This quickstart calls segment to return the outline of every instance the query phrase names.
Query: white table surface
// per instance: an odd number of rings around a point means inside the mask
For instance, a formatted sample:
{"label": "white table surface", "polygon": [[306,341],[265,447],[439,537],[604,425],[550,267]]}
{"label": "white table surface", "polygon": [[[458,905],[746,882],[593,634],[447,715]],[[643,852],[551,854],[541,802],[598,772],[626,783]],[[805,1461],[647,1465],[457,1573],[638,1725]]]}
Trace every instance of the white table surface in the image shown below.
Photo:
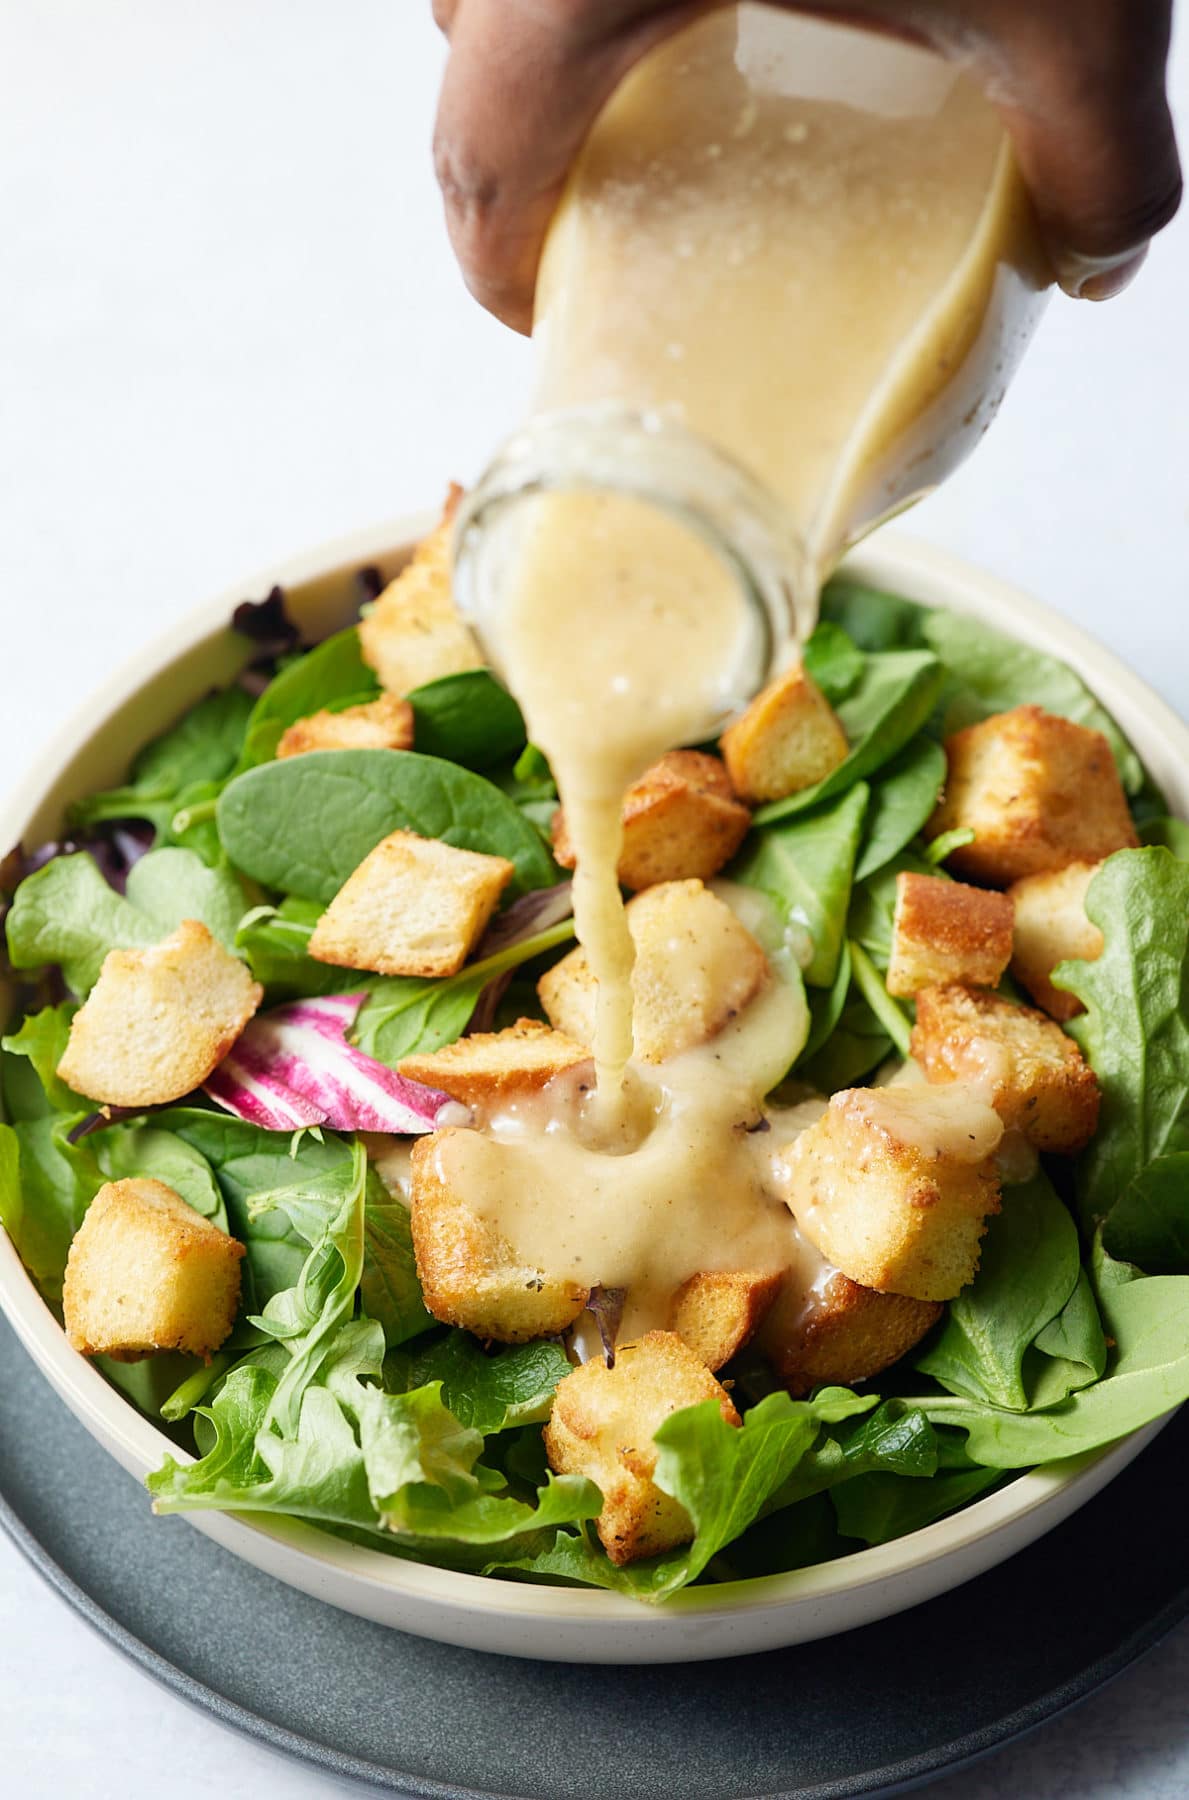
{"label": "white table surface", "polygon": [[[448,477],[470,478],[518,412],[528,370],[526,350],[470,304],[448,257],[427,152],[440,55],[426,0],[211,0],[185,7],[140,0],[0,0],[0,769],[15,784],[46,734],[139,642],[205,597],[302,547],[400,511],[435,503]],[[988,441],[944,493],[918,509],[913,527],[1074,613],[1189,713],[1189,215],[1159,242],[1140,286],[1108,308],[1056,303]],[[5,1793],[145,1800],[331,1793],[335,1786],[236,1738],[160,1691],[83,1626],[0,1539],[0,1739]],[[956,1800],[1020,1793],[1034,1800],[1170,1800],[1189,1791],[1189,1628],[1087,1706],[981,1767],[946,1779],[932,1792]],[[1182,17],[1174,83],[1183,125],[1189,118],[1189,26]]]}

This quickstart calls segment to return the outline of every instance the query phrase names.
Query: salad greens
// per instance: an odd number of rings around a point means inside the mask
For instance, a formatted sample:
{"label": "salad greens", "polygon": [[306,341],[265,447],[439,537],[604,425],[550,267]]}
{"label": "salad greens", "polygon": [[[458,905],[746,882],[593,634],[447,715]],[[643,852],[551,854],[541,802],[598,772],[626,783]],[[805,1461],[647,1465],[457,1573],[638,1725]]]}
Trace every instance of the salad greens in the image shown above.
{"label": "salad greens", "polygon": [[[301,653],[277,595],[269,598],[270,650],[248,684],[207,696],[136,758],[127,781],[71,808],[75,841],[23,861],[6,919],[8,958],[33,999],[0,1042],[0,1219],[49,1304],[59,1306],[70,1240],[105,1181],[151,1174],[245,1246],[242,1309],[231,1336],[207,1365],[180,1355],[103,1368],[139,1405],[168,1424],[180,1448],[149,1481],[156,1508],[284,1512],[390,1554],[510,1579],[589,1584],[657,1603],[684,1586],[794,1569],[922,1528],[1025,1469],[1099,1448],[1189,1398],[1189,827],[1171,817],[1125,738],[1070,668],[980,623],[836,578],[804,661],[847,729],[851,754],[816,787],[761,808],[727,878],[768,896],[809,983],[810,1033],[791,1076],[791,1096],[853,1085],[908,1048],[912,1014],[885,986],[898,873],[938,873],[964,834],[922,842],[945,776],[944,734],[1001,709],[1035,703],[1106,733],[1148,847],[1111,856],[1090,887],[1086,910],[1105,936],[1100,960],[1065,964],[1056,979],[1086,1006],[1071,1028],[1103,1087],[1101,1129],[1070,1173],[1045,1168],[1005,1191],[976,1275],[917,1351],[862,1395],[832,1387],[793,1401],[751,1351],[728,1372],[743,1423],[728,1425],[714,1401],[674,1412],[656,1432],[656,1484],[690,1514],[691,1544],[616,1568],[591,1531],[602,1500],[591,1481],[547,1470],[540,1430],[571,1361],[559,1340],[491,1347],[432,1318],[421,1297],[408,1210],[370,1161],[362,1129],[430,1129],[443,1096],[394,1073],[402,1056],[451,1044],[475,1021],[490,1029],[509,982],[519,1011],[534,1004],[532,981],[573,939],[569,894],[547,846],[556,788],[513,700],[486,669],[444,677],[410,694],[417,751],[324,751],[276,761],[282,731],[312,711],[362,704],[380,692],[352,627]],[[99,1112],[56,1075],[74,1015],[111,949],[152,946],[187,917],[202,920],[266,988],[266,1007],[210,1089],[251,1117],[214,1109],[207,1097],[133,1116]],[[515,882],[485,938],[458,974],[434,980],[356,974],[312,960],[307,945],[322,910],[378,840],[398,827],[512,860]],[[153,834],[148,854],[106,855],[118,830]]]}

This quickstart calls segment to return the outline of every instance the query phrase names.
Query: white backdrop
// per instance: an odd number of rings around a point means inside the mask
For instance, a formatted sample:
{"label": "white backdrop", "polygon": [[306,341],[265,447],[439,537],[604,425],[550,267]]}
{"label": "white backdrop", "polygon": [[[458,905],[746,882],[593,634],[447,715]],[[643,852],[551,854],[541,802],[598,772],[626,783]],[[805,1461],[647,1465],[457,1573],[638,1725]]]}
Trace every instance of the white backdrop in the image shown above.
{"label": "white backdrop", "polygon": [[[527,383],[527,350],[471,304],[449,258],[427,153],[441,52],[425,0],[209,0],[190,6],[143,0],[0,0],[0,771],[14,784],[51,728],[138,643],[208,595],[319,539],[436,501],[449,477],[470,478],[520,411]],[[918,509],[911,526],[1074,613],[1189,713],[1189,212],[1158,243],[1138,287],[1105,308],[1056,301],[989,438],[944,492]],[[297,1800],[329,1789],[183,1710],[94,1640],[0,1542],[0,1730],[7,1792],[108,1797],[248,1795],[265,1783]],[[1189,1636],[1185,1635],[1093,1705],[992,1765],[931,1790],[942,1796],[1178,1796],[1189,1790]],[[1184,134],[1189,117],[1189,25],[1182,17],[1173,80]]]}

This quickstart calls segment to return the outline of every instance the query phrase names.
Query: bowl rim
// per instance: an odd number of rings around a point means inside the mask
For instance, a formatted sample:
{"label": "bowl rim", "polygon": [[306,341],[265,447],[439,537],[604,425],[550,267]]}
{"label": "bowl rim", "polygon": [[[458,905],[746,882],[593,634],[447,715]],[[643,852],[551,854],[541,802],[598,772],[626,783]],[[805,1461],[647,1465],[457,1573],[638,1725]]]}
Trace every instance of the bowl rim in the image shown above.
{"label": "bowl rim", "polygon": [[[656,1609],[613,1591],[511,1581],[436,1567],[345,1542],[299,1519],[216,1511],[184,1514],[192,1524],[270,1572],[301,1586],[343,1576],[361,1590],[431,1600],[457,1612],[593,1624],[648,1619],[653,1629],[783,1610],[794,1603],[810,1607],[870,1588],[1018,1531],[1029,1516],[1062,1498],[1061,1518],[1126,1466],[1167,1422],[1171,1413],[1109,1446],[1018,1474],[993,1493],[903,1537],[795,1571],[682,1590]],[[1167,753],[1166,766],[1189,767],[1189,725],[1095,638],[1054,610],[964,560],[898,531],[885,531],[846,559],[844,573],[922,601],[993,621],[1001,612],[1009,634],[1060,657],[1095,687],[1100,678],[1115,691],[1108,709],[1117,714],[1120,697]],[[68,717],[24,775],[20,795],[7,795],[0,807],[0,842],[14,844],[88,739],[167,667],[182,663],[228,623],[243,594],[301,585],[375,560],[407,553],[437,517],[421,511],[324,543],[200,604],[133,653]],[[85,1358],[73,1350],[0,1227],[0,1304],[36,1365],[86,1428],[140,1480],[166,1455],[190,1460]]]}

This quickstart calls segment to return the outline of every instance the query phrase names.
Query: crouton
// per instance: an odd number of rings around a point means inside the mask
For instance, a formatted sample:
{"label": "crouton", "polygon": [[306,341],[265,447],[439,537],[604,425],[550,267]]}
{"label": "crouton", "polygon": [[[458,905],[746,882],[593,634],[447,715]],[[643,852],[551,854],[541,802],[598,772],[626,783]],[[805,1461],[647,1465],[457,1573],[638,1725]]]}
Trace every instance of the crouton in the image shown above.
{"label": "crouton", "polygon": [[736,1354],[754,1333],[781,1290],[785,1271],[723,1271],[699,1272],[685,1281],[674,1296],[669,1315],[669,1330],[677,1334],[712,1372],[718,1370]]}
{"label": "crouton", "polygon": [[278,760],[316,750],[370,748],[401,750],[411,749],[414,741],[414,718],[411,706],[391,693],[386,693],[375,700],[334,712],[324,709],[298,720],[282,734],[275,753]]}
{"label": "crouton", "polygon": [[383,839],[353,872],[318,921],[309,942],[309,956],[322,962],[389,975],[440,977],[457,973],[484,931],[515,868],[506,858],[463,850],[399,829]]}
{"label": "crouton", "polygon": [[440,1321],[467,1329],[480,1338],[515,1343],[563,1331],[586,1306],[590,1290],[570,1280],[560,1280],[518,1261],[512,1247],[492,1225],[472,1211],[451,1188],[441,1168],[441,1149],[460,1132],[455,1127],[417,1139],[411,1155],[409,1200],[413,1247],[426,1307]]}
{"label": "crouton", "polygon": [[[626,915],[637,955],[632,975],[634,1054],[641,1061],[657,1064],[716,1035],[759,991],[769,974],[765,953],[727,905],[696,879],[652,886],[627,904]],[[538,984],[538,993],[551,1024],[581,1044],[593,1043],[597,986],[584,950],[579,947],[546,972]]]}
{"label": "crouton", "polygon": [[1057,1024],[1040,1011],[961,986],[924,989],[917,997],[917,1016],[911,1042],[912,1054],[931,1083],[978,1083],[1007,1128],[1020,1131],[1037,1150],[1071,1154],[1084,1147],[1096,1129],[1100,1100],[1098,1081],[1076,1045]]}
{"label": "crouton", "polygon": [[991,886],[1004,887],[1024,877],[1062,868],[1076,861],[1100,859],[1121,848],[1139,844],[1110,745],[1102,734],[1033,706],[1020,706],[956,733],[945,744],[948,772],[942,799],[925,829],[930,839],[955,829],[972,829],[975,840],[950,852],[947,863],[960,875]]}
{"label": "crouton", "polygon": [[766,686],[722,736],[719,744],[733,787],[741,798],[755,803],[777,800],[815,784],[846,759],[850,749],[843,727],[827,700],[800,663],[796,663]]}
{"label": "crouton", "polygon": [[676,1410],[708,1400],[717,1400],[723,1420],[736,1427],[741,1420],[724,1389],[681,1338],[670,1332],[651,1331],[634,1343],[617,1346],[613,1368],[596,1356],[561,1379],[543,1436],[550,1465],[558,1473],[580,1474],[594,1481],[602,1491],[603,1509],[597,1520],[597,1532],[613,1564],[622,1565],[693,1540],[694,1529],[685,1508],[654,1485],[657,1454],[653,1441],[656,1430]]}
{"label": "crouton", "polygon": [[1011,973],[1052,1019],[1067,1021],[1083,1011],[1082,1003],[1074,995],[1056,988],[1050,978],[1055,965],[1067,959],[1097,960],[1105,944],[1102,933],[1087,917],[1084,903],[1088,886],[1102,863],[1076,862],[1061,870],[1027,877],[1014,884],[1008,892],[1014,906],[1014,939]]}
{"label": "crouton", "polygon": [[862,1286],[925,1301],[952,1299],[974,1276],[987,1219],[999,1209],[998,1174],[992,1157],[1004,1131],[999,1117],[969,1086],[931,1089],[925,1083],[840,1091],[832,1096],[823,1118],[792,1141],[775,1166],[777,1185],[801,1232],[831,1265]]}
{"label": "crouton", "polygon": [[452,485],[439,526],[418,546],[411,561],[380,595],[358,627],[362,660],[375,671],[384,687],[400,697],[435,679],[482,666],[484,660],[477,642],[456,609],[451,586],[450,541],[453,519],[463,490]]}
{"label": "crouton", "polygon": [[[706,753],[685,750],[667,753],[626,792],[623,809],[624,840],[617,873],[622,886],[635,891],[663,882],[688,878],[710,879],[735,855],[750,825],[750,812],[735,797],[721,760]],[[551,823],[555,858],[562,867],[573,869],[576,859],[562,809],[557,810]]]}
{"label": "crouton", "polygon": [[799,1291],[790,1290],[790,1305],[776,1304],[762,1325],[756,1342],[769,1357],[780,1380],[794,1397],[806,1397],[815,1387],[837,1385],[849,1387],[885,1370],[913,1348],[943,1313],[941,1303],[865,1288],[836,1271],[814,1292],[808,1305]]}
{"label": "crouton", "polygon": [[502,1031],[465,1036],[435,1052],[405,1057],[398,1065],[398,1072],[409,1079],[441,1089],[459,1102],[481,1110],[538,1091],[556,1076],[590,1059],[590,1050],[536,1019],[522,1019]]}
{"label": "crouton", "polygon": [[977,986],[994,987],[1002,976],[1011,955],[1013,911],[1011,901],[1003,895],[941,878],[902,871],[897,877],[891,948],[886,980],[889,993],[910,998],[923,986],[963,980]]}
{"label": "crouton", "polygon": [[187,919],[165,940],[151,948],[110,951],[90,995],[73,1018],[67,1047],[57,1067],[58,1076],[76,1092],[102,1104],[139,1107],[175,1101],[201,1087],[237,1039],[263,999],[263,988],[253,981],[247,968],[200,923]]}
{"label": "crouton", "polygon": [[209,1360],[231,1331],[238,1307],[244,1246],[197,1213],[171,1188],[155,1179],[131,1178],[105,1184],[93,1199],[69,1249],[63,1288],[63,1315],[69,1343],[85,1355],[104,1354],[121,1361],[136,1361],[158,1350],[183,1351]]}

